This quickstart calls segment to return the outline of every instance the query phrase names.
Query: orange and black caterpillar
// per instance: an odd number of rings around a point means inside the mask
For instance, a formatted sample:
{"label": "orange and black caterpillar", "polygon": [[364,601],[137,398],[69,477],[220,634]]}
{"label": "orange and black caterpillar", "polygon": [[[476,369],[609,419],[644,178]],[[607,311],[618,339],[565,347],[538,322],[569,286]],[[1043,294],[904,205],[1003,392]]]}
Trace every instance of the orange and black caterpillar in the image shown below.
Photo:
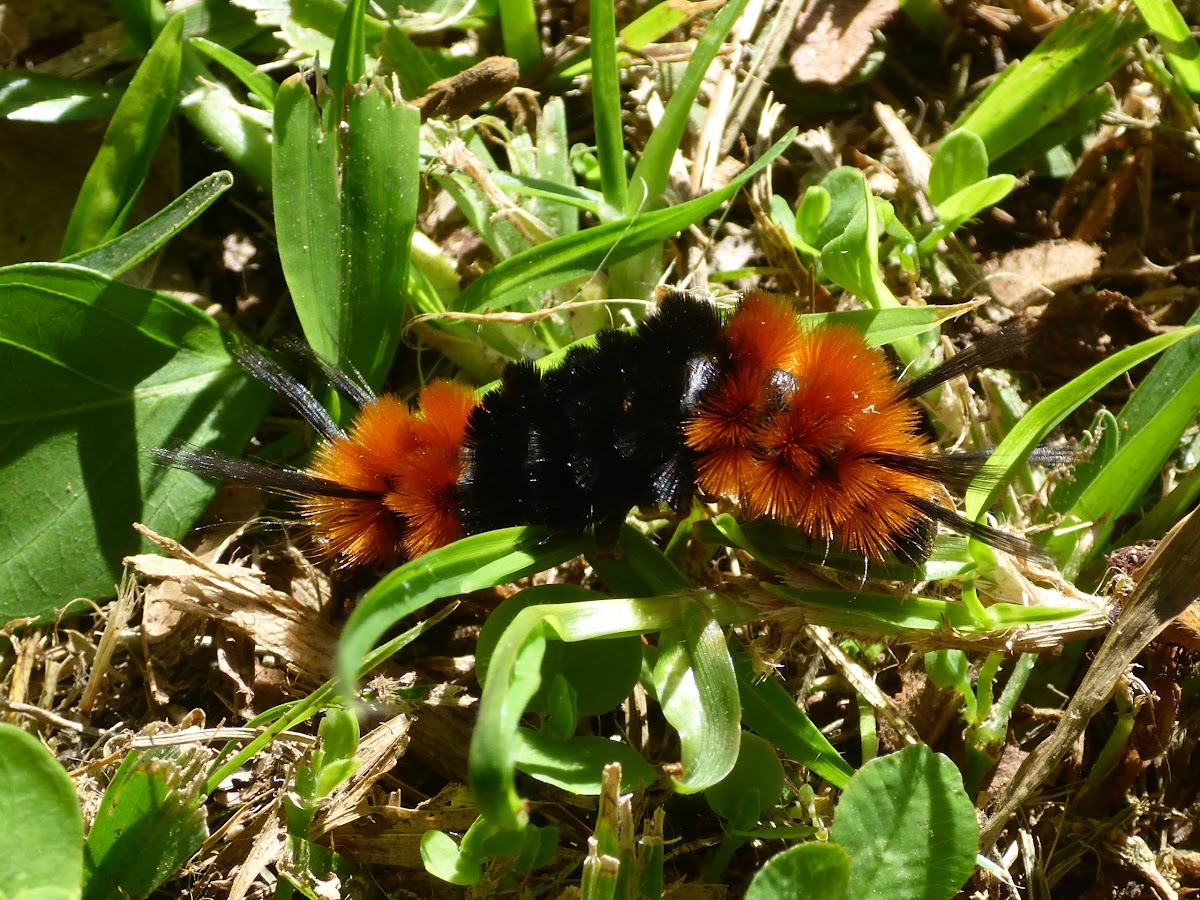
{"label": "orange and black caterpillar", "polygon": [[[300,516],[324,551],[344,564],[380,565],[419,555],[467,535],[519,523],[595,531],[601,543],[610,543],[631,509],[666,506],[683,513],[696,493],[736,504],[752,517],[768,517],[873,560],[891,553],[914,565],[929,556],[937,523],[1019,556],[1040,558],[1042,554],[1025,540],[961,517],[949,504],[946,486],[960,488],[978,472],[985,454],[939,452],[928,434],[916,398],[947,380],[992,360],[1011,340],[980,343],[913,381],[898,380],[888,359],[847,326],[803,325],[788,302],[761,292],[748,293],[725,322],[711,303],[687,293],[671,292],[636,331],[603,330],[593,346],[572,348],[560,367],[542,373],[529,362],[508,365],[498,388],[478,399],[467,386],[439,380],[422,388],[414,408],[393,395],[376,396],[361,382],[323,365],[334,386],[360,407],[348,432],[340,428],[307,390],[267,357],[245,346],[234,351],[242,365],[291,403],[325,438],[305,470],[276,469],[201,451],[161,451],[159,460],[209,476],[254,482],[293,495]],[[1043,462],[1056,461],[1054,451],[1042,451]]]}

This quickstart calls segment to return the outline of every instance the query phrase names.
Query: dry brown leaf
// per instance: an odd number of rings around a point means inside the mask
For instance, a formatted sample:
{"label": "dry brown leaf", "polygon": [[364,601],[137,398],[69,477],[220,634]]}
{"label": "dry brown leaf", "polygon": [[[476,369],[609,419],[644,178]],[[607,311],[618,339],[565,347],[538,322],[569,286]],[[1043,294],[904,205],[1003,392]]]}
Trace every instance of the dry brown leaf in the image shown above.
{"label": "dry brown leaf", "polygon": [[811,5],[807,15],[798,22],[795,37],[798,43],[789,61],[798,81],[835,86],[841,84],[854,74],[873,45],[873,31],[885,25],[899,9],[898,0],[836,0]]}
{"label": "dry brown leaf", "polygon": [[988,262],[983,267],[993,294],[999,303],[1011,309],[1019,309],[1029,304],[1045,300],[1061,289],[1089,281],[1099,272],[1103,251],[1097,246],[1083,241],[1069,240],[1065,241],[1046,241],[1012,251]]}
{"label": "dry brown leaf", "polygon": [[259,652],[272,655],[286,662],[302,686],[314,687],[326,681],[331,671],[337,636],[322,607],[322,589],[301,590],[302,581],[293,582],[291,594],[268,586],[262,572],[245,566],[206,562],[174,541],[160,536],[140,525],[135,525],[139,532],[168,553],[169,557],[146,554],[127,557],[124,563],[143,577],[159,583],[174,583],[179,591],[163,593],[161,599],[183,610],[220,621],[228,627],[251,638]]}

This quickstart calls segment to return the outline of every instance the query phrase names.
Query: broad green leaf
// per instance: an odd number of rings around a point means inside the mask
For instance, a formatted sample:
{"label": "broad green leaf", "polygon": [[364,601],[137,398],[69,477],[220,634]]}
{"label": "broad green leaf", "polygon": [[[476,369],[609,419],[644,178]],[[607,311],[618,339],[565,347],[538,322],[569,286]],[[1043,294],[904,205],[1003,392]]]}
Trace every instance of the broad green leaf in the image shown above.
{"label": "broad green leaf", "polygon": [[[520,611],[503,633],[492,654],[471,747],[469,771],[471,789],[483,815],[503,831],[515,831],[525,825],[526,812],[515,786],[513,770],[516,755],[517,727],[530,701],[540,688],[542,659],[548,644],[557,641],[573,642],[622,637],[679,628],[688,622],[688,610],[700,609],[690,618],[715,623],[682,646],[683,665],[690,665],[690,647],[696,647],[698,675],[689,675],[690,689],[681,688],[679,707],[689,733],[685,758],[690,762],[693,756],[707,748],[704,737],[696,733],[701,717],[689,703],[709,701],[723,728],[727,728],[732,714],[733,748],[727,765],[713,781],[719,780],[736,759],[736,694],[730,705],[719,658],[714,662],[714,638],[724,650],[721,626],[743,623],[753,616],[753,610],[713,593],[692,591],[663,597],[575,602],[532,606]],[[723,762],[704,757],[698,770],[703,778]],[[678,678],[665,685],[674,690]]]}
{"label": "broad green leaf", "polygon": [[829,838],[844,849],[852,859],[848,897],[878,896],[898,900],[948,900],[956,895],[973,871],[979,847],[979,831],[973,806],[964,789],[960,773],[949,759],[920,744],[868,762],[853,778],[840,799]]}
{"label": "broad green leaf", "polygon": [[856,172],[859,196],[856,211],[842,231],[821,248],[821,264],[826,274],[831,280],[852,293],[870,307],[880,309],[900,306],[899,302],[883,282],[880,272],[878,244],[880,236],[879,221],[874,201],[863,176]]}
{"label": "broad green leaf", "polygon": [[9,898],[36,897],[69,899],[79,897],[83,870],[83,820],[73,783],[62,767],[37,738],[11,725],[0,723],[0,820],[5,824],[0,830],[0,893]]}
{"label": "broad green leaf", "polygon": [[466,831],[460,844],[443,832],[435,830],[427,832],[422,836],[420,850],[423,863],[427,871],[448,883],[463,886],[472,885],[478,882],[482,876],[482,865],[487,857],[483,847],[497,831],[482,816]]}
{"label": "broad green leaf", "polygon": [[204,810],[201,804],[194,759],[174,747],[145,753],[130,752],[105,792],[85,845],[85,900],[103,900],[118,896],[145,898],[175,872],[196,851],[207,836]]}
{"label": "broad green leaf", "polygon": [[752,792],[757,795],[758,807],[755,811],[756,816],[777,805],[784,788],[784,770],[773,745],[756,734],[745,732],[741,736],[740,747],[736,763],[728,775],[722,781],[704,790],[705,798],[714,812],[729,822],[736,820],[745,800]]}
{"label": "broad green leaf", "polygon": [[847,900],[851,869],[851,860],[845,850],[836,844],[809,842],[789,848],[774,856],[756,873],[745,895],[746,900]]}
{"label": "broad green leaf", "polygon": [[211,318],[172,297],[126,285],[89,270],[60,264],[28,264],[0,270],[0,366],[7,384],[0,411],[0,620],[47,615],[78,597],[110,596],[120,578],[123,557],[141,551],[142,543],[130,525],[140,521],[159,533],[178,537],[195,521],[216,488],[192,474],[155,466],[145,450],[191,443],[239,455],[269,404],[269,394],[232,361],[225,346],[229,338]]}
{"label": "broad green leaf", "polygon": [[[841,166],[832,170],[815,187],[818,191],[812,202],[812,209],[805,209],[805,201],[802,200],[797,222],[801,235],[819,250],[845,232],[870,195],[861,172],[853,167]],[[813,191],[810,187],[805,196]]]}
{"label": "broad green leaf", "polygon": [[454,305],[459,311],[477,312],[502,310],[539,292],[572,280],[591,276],[598,267],[619,262],[678,233],[706,216],[731,197],[751,178],[777,157],[792,141],[795,133],[789,133],[724,188],[691,201],[624,220],[601,225],[548,241],[500,262],[464,290]]}
{"label": "broad green leaf", "polygon": [[1080,5],[1023,59],[1008,66],[955,125],[955,129],[966,129],[978,135],[984,142],[990,159],[996,159],[1036,134],[1098,88],[1127,61],[1127,50],[1146,30],[1145,24],[1131,7],[1120,5]]}
{"label": "broad green leaf", "polygon": [[821,227],[832,211],[832,202],[830,190],[820,185],[813,185],[804,192],[795,215],[796,230],[806,243],[818,249],[820,245],[815,244],[821,235]]}
{"label": "broad green leaf", "polygon": [[988,157],[984,142],[970,130],[958,129],[946,135],[939,143],[932,155],[927,194],[933,205],[938,206],[955,194],[988,178]]}
{"label": "broad green leaf", "polygon": [[968,220],[1001,201],[1012,191],[1016,184],[1016,177],[1006,174],[998,174],[963,188],[937,205],[937,212],[946,231],[953,232]]}
{"label": "broad green leaf", "polygon": [[659,657],[653,672],[655,691],[666,719],[679,732],[681,757],[679,774],[671,778],[679,793],[698,792],[719,782],[731,771],[737,758],[740,744],[740,708],[735,674],[721,624],[705,604],[694,602],[684,606],[681,624],[660,636]]}
{"label": "broad green leaf", "polygon": [[183,17],[176,14],[163,28],[127,88],[111,120],[100,148],[79,192],[63,241],[61,255],[66,256],[94,247],[115,236],[123,226],[146,178],[152,158],[175,107],[179,82]]}
{"label": "broad green leaf", "polygon": [[233,184],[233,176],[227,171],[219,171],[203,179],[166,207],[130,230],[99,246],[64,259],[62,263],[69,263],[115,277],[133,268],[150,257],[191,223]]}
{"label": "broad green leaf", "polygon": [[632,747],[597,736],[580,736],[561,741],[553,741],[531,729],[519,728],[517,732],[515,768],[539,780],[575,794],[595,796],[601,794],[603,767],[615,762],[621,764],[621,794],[645,789],[656,781],[656,771]]}
{"label": "broad green leaf", "polygon": [[302,77],[287,80],[277,95],[275,111],[274,193],[280,256],[296,310],[311,346],[323,358],[348,370],[357,368],[371,385],[379,386],[393,358],[405,316],[409,249],[415,224],[419,176],[418,142],[419,114],[415,108],[390,96],[381,86],[354,89],[347,103],[345,133],[328,128],[331,98],[323,94],[324,111],[319,109]]}
{"label": "broad green leaf", "polygon": [[[610,711],[624,701],[637,681],[641,669],[642,644],[639,636],[587,641],[571,644],[552,640],[546,648],[542,669],[542,686],[529,705],[530,712],[545,713],[548,708],[544,691],[555,674],[562,674],[575,690],[576,716],[594,716]],[[603,604],[610,602],[610,598],[573,585],[556,584],[531,587],[509,598],[491,612],[478,639],[476,649],[476,671],[480,683],[486,685],[492,654],[504,631],[519,612],[533,605],[588,601]]]}
{"label": "broad green leaf", "polygon": [[112,115],[124,93],[124,88],[18,69],[0,72],[0,118],[18,121],[60,123]]}

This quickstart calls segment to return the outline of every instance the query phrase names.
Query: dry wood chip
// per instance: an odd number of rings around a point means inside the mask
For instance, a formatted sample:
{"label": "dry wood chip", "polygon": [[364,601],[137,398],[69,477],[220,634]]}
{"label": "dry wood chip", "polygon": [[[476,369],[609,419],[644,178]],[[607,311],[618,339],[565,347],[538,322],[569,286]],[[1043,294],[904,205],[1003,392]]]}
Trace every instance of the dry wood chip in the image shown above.
{"label": "dry wood chip", "polygon": [[833,86],[843,83],[855,73],[873,45],[873,31],[885,25],[899,9],[898,0],[837,0],[811,4],[807,15],[799,20],[794,37],[799,42],[789,61],[798,81]]}
{"label": "dry wood chip", "polygon": [[519,67],[517,61],[511,58],[500,56],[487,58],[462,72],[432,84],[427,94],[413,101],[413,105],[420,109],[422,122],[434,116],[443,116],[452,120],[474,112],[485,104],[502,96],[515,86],[519,78]]}
{"label": "dry wood chip", "polygon": [[478,816],[478,810],[472,803],[468,792],[461,785],[451,784],[415,809],[407,809],[397,806],[374,807],[371,816],[337,828],[331,835],[333,847],[361,864],[374,864],[423,870],[420,850],[421,837],[429,831],[465,832]]}

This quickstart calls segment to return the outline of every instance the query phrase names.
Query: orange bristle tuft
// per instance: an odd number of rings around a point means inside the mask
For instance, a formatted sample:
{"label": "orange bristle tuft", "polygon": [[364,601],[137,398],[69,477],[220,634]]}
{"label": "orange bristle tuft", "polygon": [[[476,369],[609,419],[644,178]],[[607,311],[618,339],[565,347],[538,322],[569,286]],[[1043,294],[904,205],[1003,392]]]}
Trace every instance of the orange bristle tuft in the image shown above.
{"label": "orange bristle tuft", "polygon": [[793,367],[801,349],[802,331],[796,317],[796,312],[787,301],[759,291],[752,291],[746,294],[726,326],[726,334],[734,366],[740,370],[765,373],[776,369],[786,371]]}
{"label": "orange bristle tuft", "polygon": [[362,408],[347,436],[322,446],[308,472],[341,487],[378,495],[373,497],[302,496],[297,503],[304,520],[320,538],[327,553],[350,565],[380,565],[393,563],[402,556],[412,558],[458,538],[462,532],[459,512],[453,501],[453,491],[462,470],[462,449],[467,417],[474,404],[473,392],[462,386],[446,382],[428,385],[419,396],[421,412],[413,413],[405,402],[393,396],[382,396]]}
{"label": "orange bristle tuft", "polygon": [[465,386],[449,382],[436,382],[423,388],[418,399],[420,414],[412,421],[413,448],[398,471],[391,491],[384,497],[387,507],[403,518],[406,524],[403,545],[404,552],[411,559],[463,536],[461,516],[454,493],[464,468],[462,449],[469,414],[475,403],[473,392]]}
{"label": "orange bristle tuft", "polygon": [[749,294],[728,323],[731,365],[685,431],[688,446],[698,453],[698,484],[704,492],[740,503],[752,516],[766,516],[799,528],[810,536],[877,559],[896,546],[898,539],[923,517],[906,498],[937,502],[942,489],[936,482],[884,466],[879,458],[928,457],[932,445],[920,432],[920,414],[914,403],[906,398],[886,358],[851,329],[835,327],[802,328],[788,303],[760,293]]}

